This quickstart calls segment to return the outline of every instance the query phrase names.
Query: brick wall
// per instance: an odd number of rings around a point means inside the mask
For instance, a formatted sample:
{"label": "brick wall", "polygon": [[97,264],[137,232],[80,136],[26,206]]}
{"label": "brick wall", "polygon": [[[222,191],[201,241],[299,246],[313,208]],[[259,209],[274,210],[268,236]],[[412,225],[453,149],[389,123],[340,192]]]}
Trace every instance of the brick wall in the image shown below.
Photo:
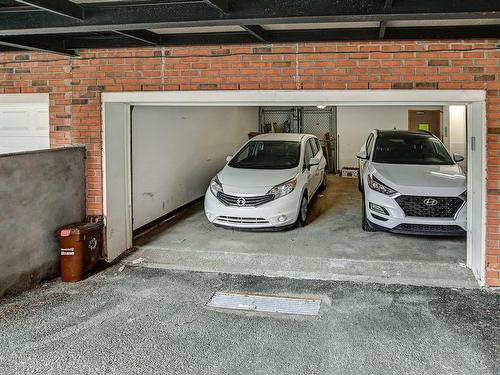
{"label": "brick wall", "polygon": [[306,43],[271,45],[247,45],[188,47],[165,47],[112,50],[81,50],[81,59],[71,59],[61,56],[38,53],[0,53],[0,93],[19,93],[50,92],[50,117],[51,147],[72,143],[85,143],[88,148],[88,214],[102,213],[101,118],[100,94],[104,91],[216,90],[317,89],[487,89],[488,163],[487,276],[488,284],[500,286],[500,82],[500,51],[495,49],[500,40],[459,40],[455,41],[429,41],[326,43]]}

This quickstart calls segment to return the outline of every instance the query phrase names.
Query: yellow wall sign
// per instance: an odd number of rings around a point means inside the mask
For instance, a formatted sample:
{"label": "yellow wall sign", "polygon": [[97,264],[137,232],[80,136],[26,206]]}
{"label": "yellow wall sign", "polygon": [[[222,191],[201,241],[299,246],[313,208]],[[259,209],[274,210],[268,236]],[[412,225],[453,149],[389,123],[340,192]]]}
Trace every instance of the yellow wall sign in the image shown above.
{"label": "yellow wall sign", "polygon": [[430,127],[428,123],[420,123],[419,126],[419,130],[426,131],[430,131]]}

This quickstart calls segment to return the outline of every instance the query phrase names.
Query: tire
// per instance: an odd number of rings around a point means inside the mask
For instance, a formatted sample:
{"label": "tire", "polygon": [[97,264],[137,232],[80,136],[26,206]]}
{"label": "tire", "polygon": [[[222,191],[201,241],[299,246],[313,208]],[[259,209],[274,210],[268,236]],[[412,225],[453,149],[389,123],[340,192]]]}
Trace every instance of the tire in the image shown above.
{"label": "tire", "polygon": [[363,231],[370,232],[376,232],[377,230],[371,227],[371,226],[367,218],[366,211],[366,207],[364,195],[363,193],[362,204],[362,220],[361,224]]}
{"label": "tire", "polygon": [[327,189],[328,181],[328,175],[326,169],[324,171],[323,179],[321,184],[319,188],[318,189],[319,192],[325,191]]}
{"label": "tire", "polygon": [[[295,225],[297,228],[305,226],[307,222],[308,208],[308,202],[307,195],[305,192],[302,197],[299,209],[297,220]],[[305,208],[305,213],[304,211]]]}

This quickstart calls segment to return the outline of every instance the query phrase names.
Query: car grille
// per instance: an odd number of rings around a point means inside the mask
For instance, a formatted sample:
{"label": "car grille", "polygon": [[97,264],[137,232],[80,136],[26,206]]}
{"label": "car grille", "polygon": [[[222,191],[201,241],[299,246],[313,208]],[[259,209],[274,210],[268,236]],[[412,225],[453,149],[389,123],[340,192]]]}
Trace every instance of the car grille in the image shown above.
{"label": "car grille", "polygon": [[421,232],[419,233],[432,232],[434,233],[439,232],[445,232],[449,233],[454,232],[465,232],[460,226],[454,225],[439,225],[417,224],[413,224],[403,223],[392,229],[398,232],[398,230],[408,232]]}
{"label": "car grille", "polygon": [[[274,199],[274,195],[270,194],[268,195],[258,196],[242,197],[230,195],[219,192],[216,197],[224,204],[228,206],[247,207],[255,207],[271,201]],[[241,199],[244,199],[244,204],[243,202]]]}
{"label": "car grille", "polygon": [[[395,198],[396,201],[403,210],[406,216],[419,217],[448,218],[454,217],[455,215],[464,203],[464,200],[458,197],[440,197],[418,196],[413,196],[403,195]],[[432,199],[437,203],[433,206],[429,206],[423,202],[428,199]]]}
{"label": "car grille", "polygon": [[221,216],[217,217],[216,221],[228,223],[247,224],[267,224],[269,223],[266,219],[262,218],[252,218],[242,217],[224,216]]}

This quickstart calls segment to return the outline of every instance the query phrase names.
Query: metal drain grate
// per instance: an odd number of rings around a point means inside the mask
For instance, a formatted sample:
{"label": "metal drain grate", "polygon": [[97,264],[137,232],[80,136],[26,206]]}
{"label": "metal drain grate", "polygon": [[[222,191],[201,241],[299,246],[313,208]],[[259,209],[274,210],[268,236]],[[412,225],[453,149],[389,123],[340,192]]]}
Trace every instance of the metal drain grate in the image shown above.
{"label": "metal drain grate", "polygon": [[318,315],[321,303],[320,299],[309,298],[281,297],[264,295],[246,294],[232,293],[216,292],[207,304],[208,307],[240,310],[262,312],[290,314],[314,316]]}

